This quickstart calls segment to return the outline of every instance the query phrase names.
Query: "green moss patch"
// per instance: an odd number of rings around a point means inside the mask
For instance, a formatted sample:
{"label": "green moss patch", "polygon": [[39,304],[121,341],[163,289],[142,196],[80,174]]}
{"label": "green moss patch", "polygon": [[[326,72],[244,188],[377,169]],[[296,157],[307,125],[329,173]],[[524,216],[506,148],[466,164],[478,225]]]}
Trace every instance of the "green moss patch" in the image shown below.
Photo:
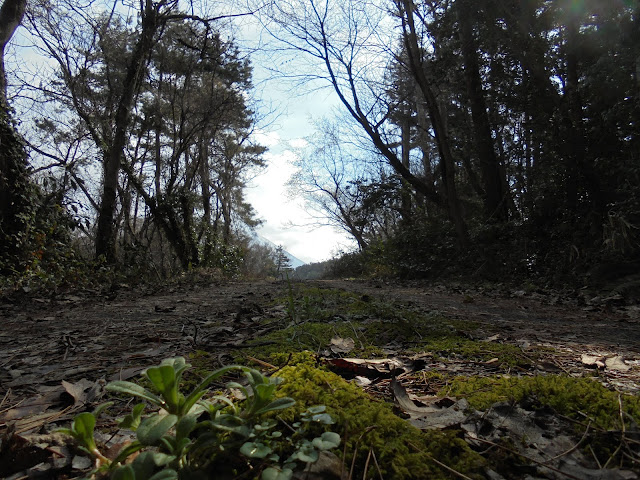
{"label": "green moss patch", "polygon": [[[481,473],[484,463],[482,457],[468,447],[466,442],[453,431],[434,431],[422,432],[394,414],[390,405],[371,398],[355,385],[330,372],[319,369],[307,364],[284,367],[276,374],[285,380],[281,387],[281,395],[294,397],[298,402],[295,408],[300,412],[313,405],[323,404],[338,423],[330,428],[341,435],[345,442],[343,462],[348,470],[354,461],[355,469],[353,478],[363,478],[366,461],[371,451],[376,456],[383,478],[402,479],[445,479],[457,478],[433,459],[472,478],[484,478]],[[371,460],[366,478],[379,478]],[[294,412],[289,414],[293,419]]]}
{"label": "green moss patch", "polygon": [[622,394],[609,390],[593,378],[576,378],[564,376],[551,375],[547,376],[521,377],[457,377],[445,388],[439,394],[466,398],[473,409],[484,410],[497,402],[506,401],[550,406],[559,413],[580,420],[591,421],[602,429],[621,429],[621,406],[626,428],[633,422],[640,422],[640,397]]}

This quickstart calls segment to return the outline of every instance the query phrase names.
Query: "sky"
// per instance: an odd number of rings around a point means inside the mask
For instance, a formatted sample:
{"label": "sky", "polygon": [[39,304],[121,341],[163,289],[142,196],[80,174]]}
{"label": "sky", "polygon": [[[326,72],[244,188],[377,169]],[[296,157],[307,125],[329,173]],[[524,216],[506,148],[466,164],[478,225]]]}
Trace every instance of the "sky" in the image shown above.
{"label": "sky", "polygon": [[256,101],[266,107],[275,106],[278,115],[275,121],[264,128],[258,128],[255,138],[257,142],[269,148],[264,157],[268,167],[250,183],[246,193],[247,199],[265,223],[256,229],[257,233],[277,245],[282,245],[284,249],[299,259],[307,263],[327,260],[340,251],[350,251],[356,245],[345,232],[329,226],[318,226],[316,221],[305,211],[303,198],[291,196],[291,191],[285,185],[295,170],[292,164],[296,158],[295,150],[306,145],[305,139],[314,133],[314,121],[334,114],[339,102],[331,89],[314,90],[311,94],[302,87],[295,87],[282,78],[274,78],[261,67],[261,62],[266,60],[265,56],[257,55],[253,57],[254,81],[260,86],[255,91]]}
{"label": "sky", "polygon": [[296,149],[306,146],[305,138],[313,133],[312,119],[318,117],[326,107],[309,98],[287,98],[285,93],[274,95],[283,97],[280,104],[291,103],[286,111],[274,125],[255,134],[256,141],[270,149],[264,156],[268,167],[250,182],[246,191],[246,197],[264,223],[256,229],[257,233],[277,245],[282,245],[290,254],[307,263],[328,260],[340,250],[347,251],[354,246],[344,231],[328,226],[318,226],[316,221],[305,211],[303,198],[292,196],[291,189],[287,188],[286,183],[295,171]]}

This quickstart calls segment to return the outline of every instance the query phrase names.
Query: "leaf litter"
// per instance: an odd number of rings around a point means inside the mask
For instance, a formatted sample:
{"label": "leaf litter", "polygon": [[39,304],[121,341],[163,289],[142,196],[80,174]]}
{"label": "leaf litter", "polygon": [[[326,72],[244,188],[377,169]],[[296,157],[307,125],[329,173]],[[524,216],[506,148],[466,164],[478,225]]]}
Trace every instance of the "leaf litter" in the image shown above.
{"label": "leaf litter", "polygon": [[[571,433],[572,422],[551,410],[499,401],[483,412],[471,409],[466,399],[437,395],[450,376],[525,375],[561,374],[576,377],[595,374],[605,386],[634,393],[640,388],[640,340],[633,307],[617,311],[580,311],[557,300],[545,305],[546,297],[529,298],[524,294],[499,295],[494,292],[468,292],[441,286],[429,287],[420,284],[386,285],[376,282],[335,282],[317,283],[359,295],[365,303],[378,298],[452,319],[458,336],[489,345],[513,345],[519,349],[526,363],[510,365],[497,350],[481,351],[476,358],[426,351],[400,337],[381,339],[379,352],[384,358],[360,358],[347,356],[362,349],[368,326],[378,320],[365,314],[358,331],[352,323],[353,336],[334,335],[317,349],[325,354],[325,364],[376,396],[394,402],[398,413],[417,428],[455,430],[488,459],[509,457],[512,464],[507,477],[488,467],[485,478],[534,478],[627,479],[638,478],[637,473],[627,468],[616,468],[587,454],[581,445],[592,427],[588,426],[582,439]],[[122,289],[103,296],[88,292],[0,305],[0,320],[5,325],[0,335],[0,476],[10,478],[39,474],[54,478],[74,478],[90,467],[91,460],[79,453],[64,437],[51,433],[57,427],[67,425],[77,412],[90,410],[103,399],[103,388],[107,381],[134,379],[145,367],[157,364],[161,358],[204,351],[223,364],[245,351],[276,343],[267,336],[290,325],[291,313],[281,298],[286,297],[286,285],[279,283],[204,283],[160,288],[153,292]],[[114,452],[132,440],[130,434],[114,429],[116,411],[98,427],[102,442]],[[620,434],[618,440],[639,467],[637,426]],[[358,321],[358,315],[334,312],[334,320]],[[295,342],[280,348],[285,353]]]}

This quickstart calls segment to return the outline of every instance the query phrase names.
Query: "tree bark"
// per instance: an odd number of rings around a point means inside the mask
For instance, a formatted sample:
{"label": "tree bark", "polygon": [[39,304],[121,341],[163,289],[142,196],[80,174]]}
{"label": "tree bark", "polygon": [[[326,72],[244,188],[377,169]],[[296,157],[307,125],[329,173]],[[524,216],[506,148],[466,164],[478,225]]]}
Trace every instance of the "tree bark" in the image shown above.
{"label": "tree bark", "polygon": [[[408,112],[405,111],[401,123],[401,133],[402,165],[408,170],[410,170],[411,131]],[[406,181],[402,180],[401,195],[401,213],[403,221],[407,223],[411,223],[412,217],[412,202],[411,193],[409,189],[409,185]]]}
{"label": "tree bark", "polygon": [[118,178],[125,153],[125,148],[132,109],[135,97],[138,91],[146,69],[146,62],[153,44],[153,39],[158,28],[159,14],[158,10],[151,0],[146,0],[142,20],[142,31],[127,69],[127,73],[122,89],[123,93],[118,104],[115,119],[115,130],[112,144],[107,149],[104,155],[103,180],[103,187],[102,198],[98,218],[96,236],[96,257],[103,256],[108,264],[116,264],[116,239],[117,231],[115,223]]}
{"label": "tree bark", "polygon": [[504,182],[501,176],[500,163],[494,148],[487,108],[482,86],[476,43],[474,37],[472,20],[476,15],[473,9],[472,0],[458,0],[458,11],[459,33],[461,42],[467,93],[470,102],[475,144],[480,163],[482,177],[484,189],[484,205],[486,218],[500,222],[506,221],[508,217],[507,203],[505,197],[506,193],[503,189]]}
{"label": "tree bark", "polygon": [[404,30],[403,38],[409,59],[409,67],[424,97],[441,159],[441,168],[443,180],[446,190],[449,216],[455,227],[459,247],[466,247],[469,241],[467,227],[463,217],[455,181],[455,163],[449,142],[443,116],[435,94],[425,73],[421,54],[419,49],[413,15],[413,5],[412,0],[399,0],[398,5],[402,18]]}
{"label": "tree bark", "polygon": [[4,55],[6,47],[20,24],[24,16],[26,8],[26,0],[5,0],[0,8],[0,107],[7,108],[7,84],[4,63]]}
{"label": "tree bark", "polygon": [[575,211],[579,201],[579,182],[581,175],[585,179],[592,205],[597,213],[603,213],[604,205],[600,183],[592,163],[588,157],[586,135],[582,115],[583,104],[579,91],[579,49],[580,43],[577,20],[571,16],[566,24],[566,89],[565,93],[567,100],[566,104],[567,110],[565,115],[570,141],[565,143],[567,176],[566,185],[567,204],[571,212]]}
{"label": "tree bark", "polygon": [[5,0],[0,8],[0,274],[10,274],[13,267],[19,263],[16,257],[20,255],[20,242],[27,227],[22,219],[29,207],[30,198],[28,192],[29,179],[27,169],[27,158],[22,139],[14,127],[11,112],[9,108],[6,89],[7,85],[4,64],[4,57],[5,49],[23,18],[26,6],[26,0]]}

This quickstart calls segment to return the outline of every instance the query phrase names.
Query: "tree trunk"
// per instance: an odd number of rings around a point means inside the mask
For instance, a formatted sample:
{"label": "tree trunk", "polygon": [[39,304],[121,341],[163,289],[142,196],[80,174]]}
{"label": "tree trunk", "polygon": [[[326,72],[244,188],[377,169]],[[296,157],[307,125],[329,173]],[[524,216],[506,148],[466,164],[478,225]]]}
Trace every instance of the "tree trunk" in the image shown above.
{"label": "tree trunk", "polygon": [[459,247],[466,247],[469,241],[467,227],[463,217],[460,203],[457,193],[455,181],[455,163],[450,146],[442,113],[430,83],[426,76],[418,43],[413,16],[413,7],[412,0],[401,0],[398,5],[402,14],[403,27],[405,27],[403,38],[409,59],[409,67],[424,97],[440,155],[442,176],[446,191],[449,216],[455,227]]}
{"label": "tree trunk", "polygon": [[[402,165],[408,170],[410,170],[411,131],[408,112],[405,112],[401,121],[401,133]],[[404,180],[402,180],[401,195],[401,210],[402,220],[406,223],[411,223],[412,217],[412,202],[411,193],[409,189],[409,184]]]}
{"label": "tree trunk", "polygon": [[0,107],[6,108],[7,104],[7,86],[4,62],[4,57],[5,49],[22,20],[26,9],[26,0],[5,0],[0,8]]}
{"label": "tree trunk", "polygon": [[153,39],[158,27],[158,11],[151,0],[146,0],[142,21],[142,30],[127,70],[127,74],[122,89],[123,93],[118,104],[115,119],[115,131],[113,141],[104,154],[103,179],[103,187],[102,198],[98,218],[96,236],[96,257],[104,257],[107,263],[116,264],[116,227],[114,220],[116,205],[118,179],[121,165],[124,160],[128,129],[134,100],[144,76],[147,59],[153,44]]}
{"label": "tree trunk", "polygon": [[596,212],[603,213],[604,207],[600,183],[593,166],[589,159],[586,144],[586,135],[582,117],[583,106],[579,91],[579,67],[578,62],[580,43],[577,20],[571,16],[566,24],[566,64],[567,68],[566,83],[567,111],[565,117],[569,135],[570,141],[565,143],[567,172],[566,191],[568,205],[571,211],[575,211],[579,201],[579,184],[580,176],[584,177],[592,204]]}
{"label": "tree trunk", "polygon": [[205,262],[209,260],[213,251],[214,245],[214,240],[215,236],[213,231],[211,210],[211,200],[210,173],[207,148],[205,140],[201,138],[198,146],[200,159],[199,163],[203,214],[200,238],[203,242],[203,259]]}
{"label": "tree trunk", "polygon": [[458,0],[458,11],[459,33],[461,41],[467,92],[470,101],[475,143],[477,152],[479,158],[484,189],[484,205],[486,218],[502,222],[507,220],[508,214],[507,204],[503,187],[504,183],[501,177],[500,164],[494,149],[486,103],[483,91],[475,39],[474,38],[472,20],[476,15],[470,0]]}

